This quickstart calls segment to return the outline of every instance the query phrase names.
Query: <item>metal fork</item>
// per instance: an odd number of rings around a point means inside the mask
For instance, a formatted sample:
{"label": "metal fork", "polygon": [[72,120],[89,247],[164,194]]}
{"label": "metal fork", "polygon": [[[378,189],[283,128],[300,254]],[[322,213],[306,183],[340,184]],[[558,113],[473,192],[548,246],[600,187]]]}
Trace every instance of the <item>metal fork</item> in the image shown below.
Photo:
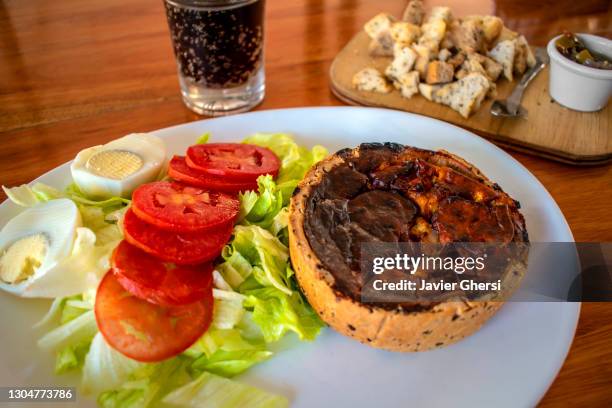
{"label": "metal fork", "polygon": [[492,115],[499,117],[515,117],[527,115],[527,110],[523,107],[520,104],[523,94],[528,85],[532,80],[549,62],[549,58],[545,49],[543,48],[537,48],[535,53],[536,59],[536,64],[526,71],[507,99],[503,100],[495,100],[492,105],[490,111]]}

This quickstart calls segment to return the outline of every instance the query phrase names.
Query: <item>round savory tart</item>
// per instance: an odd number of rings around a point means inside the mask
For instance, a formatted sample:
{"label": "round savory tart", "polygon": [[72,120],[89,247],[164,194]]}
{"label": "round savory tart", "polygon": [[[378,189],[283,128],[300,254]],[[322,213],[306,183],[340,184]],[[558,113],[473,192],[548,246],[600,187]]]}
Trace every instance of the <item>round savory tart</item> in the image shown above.
{"label": "round savory tart", "polygon": [[[504,304],[500,301],[462,300],[440,302],[362,303],[361,298],[363,279],[360,267],[360,246],[366,242],[414,242],[446,244],[456,242],[513,243],[529,243],[524,219],[519,211],[520,205],[474,166],[457,156],[445,151],[432,151],[391,143],[367,143],[353,149],[344,149],[320,162],[312,168],[296,189],[291,202],[289,231],[290,255],[299,285],[310,303],[322,319],[337,331],[371,346],[396,351],[422,351],[456,342],[475,332]],[[527,263],[521,258],[513,261],[510,267],[514,277],[523,277]]]}

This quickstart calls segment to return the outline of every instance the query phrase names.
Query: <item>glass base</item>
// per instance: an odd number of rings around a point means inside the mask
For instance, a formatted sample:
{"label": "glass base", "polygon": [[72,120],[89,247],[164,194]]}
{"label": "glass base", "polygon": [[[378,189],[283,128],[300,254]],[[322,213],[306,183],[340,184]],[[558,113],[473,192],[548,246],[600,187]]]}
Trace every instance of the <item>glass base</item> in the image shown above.
{"label": "glass base", "polygon": [[237,87],[221,89],[215,88],[209,88],[200,84],[194,83],[189,79],[184,77],[179,69],[179,79],[183,100],[186,106],[191,110],[201,115],[214,116],[224,116],[247,111],[253,108],[263,101],[265,93],[265,75],[263,66],[244,84]]}

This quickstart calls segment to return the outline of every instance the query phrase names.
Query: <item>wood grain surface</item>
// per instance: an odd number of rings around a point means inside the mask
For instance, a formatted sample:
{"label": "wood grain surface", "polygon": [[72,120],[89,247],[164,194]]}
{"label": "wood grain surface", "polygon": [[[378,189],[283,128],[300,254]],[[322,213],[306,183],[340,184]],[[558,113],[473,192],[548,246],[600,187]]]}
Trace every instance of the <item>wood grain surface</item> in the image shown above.
{"label": "wood grain surface", "polygon": [[[330,68],[330,85],[334,93],[341,99],[350,104],[390,108],[422,114],[452,123],[465,128],[505,146],[516,147],[528,152],[571,164],[588,165],[602,164],[612,160],[612,104],[598,112],[588,113],[574,111],[560,105],[552,100],[548,91],[549,71],[548,66],[535,78],[526,90],[521,104],[528,112],[527,117],[509,118],[498,118],[489,114],[494,98],[487,98],[476,112],[468,118],[463,118],[460,114],[446,106],[430,101],[418,94],[410,98],[404,98],[396,88],[387,94],[357,90],[352,83],[353,75],[367,67],[375,68],[382,73],[393,59],[389,57],[371,57],[368,52],[368,46],[371,40],[364,30],[360,30],[337,55]],[[520,78],[512,82],[502,79],[497,82],[496,99],[504,99],[508,97]]]}
{"label": "wood grain surface", "polygon": [[[183,107],[180,97],[175,64],[161,0],[54,0],[0,0],[0,183],[8,186],[24,183],[73,158],[79,150],[137,131],[147,131],[203,118]],[[267,95],[259,109],[343,104],[330,92],[327,74],[332,60],[369,17],[384,9],[399,15],[404,5],[404,0],[268,0],[266,15],[266,59]],[[574,343],[559,375],[542,401],[541,406],[609,406],[612,399],[612,304],[584,304]],[[531,156],[509,152],[540,180],[558,203],[578,241],[612,241],[612,166],[578,168]],[[609,0],[502,0],[435,0],[426,4],[450,4],[457,15],[493,13],[502,16],[510,27],[525,34],[532,45],[541,45],[563,29],[612,36],[612,13]]]}

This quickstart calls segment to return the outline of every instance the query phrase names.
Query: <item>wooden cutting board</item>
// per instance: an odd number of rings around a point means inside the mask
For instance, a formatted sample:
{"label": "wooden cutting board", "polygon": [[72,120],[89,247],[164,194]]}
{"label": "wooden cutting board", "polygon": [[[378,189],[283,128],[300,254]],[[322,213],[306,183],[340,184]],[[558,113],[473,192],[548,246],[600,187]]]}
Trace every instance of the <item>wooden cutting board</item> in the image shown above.
{"label": "wooden cutting board", "polygon": [[[358,91],[352,87],[352,76],[364,67],[374,67],[383,72],[392,59],[383,57],[373,58],[368,55],[369,36],[361,30],[335,58],[330,69],[331,89],[342,100],[350,104],[391,108],[425,115],[455,124],[485,137],[502,146],[534,154],[562,162],[579,165],[595,165],[612,161],[612,108],[610,104],[601,111],[593,113],[582,113],[565,108],[553,101],[548,92],[548,82],[549,68],[544,69],[533,81],[525,92],[522,104],[528,111],[528,116],[521,118],[497,118],[488,113],[493,100],[486,100],[477,112],[467,119],[445,106],[428,101],[418,94],[409,99],[403,98],[397,90],[387,94]],[[503,79],[498,82],[498,98],[503,99],[509,94],[516,83]]]}

